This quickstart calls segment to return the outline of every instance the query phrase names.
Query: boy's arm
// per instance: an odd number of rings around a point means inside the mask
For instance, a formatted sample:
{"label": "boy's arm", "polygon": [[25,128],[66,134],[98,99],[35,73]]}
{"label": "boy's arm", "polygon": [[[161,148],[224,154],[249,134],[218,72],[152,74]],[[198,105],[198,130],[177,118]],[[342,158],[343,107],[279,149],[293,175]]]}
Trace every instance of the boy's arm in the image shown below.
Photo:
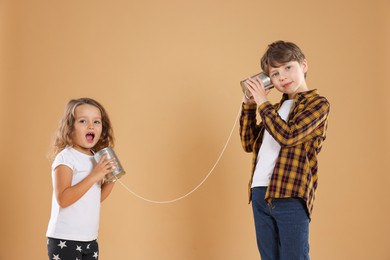
{"label": "boy's arm", "polygon": [[266,129],[281,146],[293,146],[304,142],[310,139],[323,135],[324,129],[328,116],[330,107],[329,103],[325,98],[321,97],[310,102],[304,110],[294,117],[294,120],[288,120],[289,124],[284,121],[278,114],[270,102],[264,102],[259,106],[259,110],[262,121]]}
{"label": "boy's arm", "polygon": [[259,132],[259,128],[260,128],[256,123],[256,110],[257,106],[256,103],[252,104],[247,104],[243,103],[241,112],[240,123],[240,132],[241,142],[243,149],[247,152],[252,152],[253,148],[253,144]]}

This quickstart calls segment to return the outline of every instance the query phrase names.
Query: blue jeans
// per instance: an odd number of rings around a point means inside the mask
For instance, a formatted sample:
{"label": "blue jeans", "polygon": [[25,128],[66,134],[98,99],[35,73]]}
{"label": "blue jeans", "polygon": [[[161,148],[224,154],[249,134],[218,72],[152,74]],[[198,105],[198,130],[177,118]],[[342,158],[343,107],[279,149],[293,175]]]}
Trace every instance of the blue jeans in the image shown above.
{"label": "blue jeans", "polygon": [[307,213],[305,203],[302,199],[296,198],[274,199],[268,204],[264,199],[267,187],[256,187],[252,189],[252,203],[256,233],[258,247],[262,260],[309,260],[309,224],[310,220]]}

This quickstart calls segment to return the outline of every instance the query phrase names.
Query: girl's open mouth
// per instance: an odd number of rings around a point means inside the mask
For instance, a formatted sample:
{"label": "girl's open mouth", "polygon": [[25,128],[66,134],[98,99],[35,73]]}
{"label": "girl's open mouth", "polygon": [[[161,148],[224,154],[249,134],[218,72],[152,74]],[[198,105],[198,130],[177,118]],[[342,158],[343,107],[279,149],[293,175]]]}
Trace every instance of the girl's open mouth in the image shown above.
{"label": "girl's open mouth", "polygon": [[93,132],[90,132],[86,134],[86,138],[88,142],[93,142],[95,135]]}

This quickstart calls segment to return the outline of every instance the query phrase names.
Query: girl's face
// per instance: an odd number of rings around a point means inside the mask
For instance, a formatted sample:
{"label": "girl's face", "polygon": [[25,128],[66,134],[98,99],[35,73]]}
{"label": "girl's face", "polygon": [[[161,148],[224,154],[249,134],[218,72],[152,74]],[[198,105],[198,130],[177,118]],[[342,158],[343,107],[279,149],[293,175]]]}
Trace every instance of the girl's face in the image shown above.
{"label": "girl's face", "polygon": [[283,93],[288,94],[290,99],[294,98],[295,94],[309,90],[308,89],[306,83],[305,76],[304,76],[307,71],[307,63],[305,59],[302,63],[295,61],[288,62],[284,64],[277,68],[270,67],[269,73],[271,80],[274,85],[276,89]]}
{"label": "girl's face", "polygon": [[102,123],[101,114],[100,110],[96,107],[88,104],[84,104],[78,106],[75,110],[75,118],[74,127],[72,135],[73,148],[85,154],[92,155],[91,148],[95,146],[99,140],[102,132]]}

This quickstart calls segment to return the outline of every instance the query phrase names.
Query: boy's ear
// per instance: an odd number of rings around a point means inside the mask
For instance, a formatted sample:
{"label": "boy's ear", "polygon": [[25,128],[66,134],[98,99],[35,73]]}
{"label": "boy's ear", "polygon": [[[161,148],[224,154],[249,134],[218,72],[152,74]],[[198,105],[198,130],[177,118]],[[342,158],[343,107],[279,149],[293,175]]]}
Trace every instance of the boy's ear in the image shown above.
{"label": "boy's ear", "polygon": [[302,68],[303,68],[303,72],[306,73],[308,70],[308,64],[306,59],[304,59],[301,64]]}

